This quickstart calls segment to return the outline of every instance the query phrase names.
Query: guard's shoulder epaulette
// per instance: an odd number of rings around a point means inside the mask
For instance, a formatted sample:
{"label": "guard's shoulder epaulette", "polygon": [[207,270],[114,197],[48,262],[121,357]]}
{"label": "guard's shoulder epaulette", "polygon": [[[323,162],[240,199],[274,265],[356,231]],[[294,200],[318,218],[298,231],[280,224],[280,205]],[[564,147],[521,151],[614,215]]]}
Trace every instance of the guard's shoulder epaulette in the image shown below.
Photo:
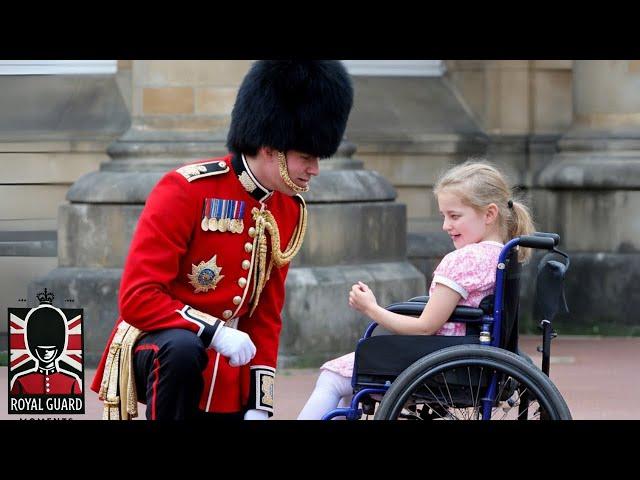
{"label": "guard's shoulder epaulette", "polygon": [[304,199],[300,194],[297,194],[293,196],[294,199],[304,207],[306,207],[306,203]]}
{"label": "guard's shoulder epaulette", "polygon": [[230,168],[228,162],[221,160],[214,160],[210,161],[186,165],[175,170],[179,173],[188,181],[191,182],[198,179],[210,176],[223,174],[228,172]]}

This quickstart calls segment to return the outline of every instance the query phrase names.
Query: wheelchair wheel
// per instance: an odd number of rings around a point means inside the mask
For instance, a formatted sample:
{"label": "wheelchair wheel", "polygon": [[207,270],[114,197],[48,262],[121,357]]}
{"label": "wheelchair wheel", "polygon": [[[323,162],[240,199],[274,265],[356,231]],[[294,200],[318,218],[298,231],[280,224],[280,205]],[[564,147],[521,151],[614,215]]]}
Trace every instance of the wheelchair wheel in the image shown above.
{"label": "wheelchair wheel", "polygon": [[508,351],[499,348],[476,345],[459,345],[439,350],[418,360],[400,374],[385,394],[376,412],[374,420],[431,420],[448,419],[483,420],[483,401],[492,381],[495,387],[490,416],[490,420],[571,420],[571,414],[564,400],[556,387],[546,375],[533,364]]}

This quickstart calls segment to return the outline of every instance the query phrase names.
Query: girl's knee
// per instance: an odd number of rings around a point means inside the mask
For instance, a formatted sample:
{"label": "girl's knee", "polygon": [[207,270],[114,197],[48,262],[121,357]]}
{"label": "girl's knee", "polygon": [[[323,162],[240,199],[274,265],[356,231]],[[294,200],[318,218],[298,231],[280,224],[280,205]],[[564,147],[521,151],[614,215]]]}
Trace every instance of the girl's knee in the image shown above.
{"label": "girl's knee", "polygon": [[316,383],[316,388],[320,388],[326,390],[330,390],[336,393],[341,397],[352,395],[351,379],[328,370],[322,370]]}

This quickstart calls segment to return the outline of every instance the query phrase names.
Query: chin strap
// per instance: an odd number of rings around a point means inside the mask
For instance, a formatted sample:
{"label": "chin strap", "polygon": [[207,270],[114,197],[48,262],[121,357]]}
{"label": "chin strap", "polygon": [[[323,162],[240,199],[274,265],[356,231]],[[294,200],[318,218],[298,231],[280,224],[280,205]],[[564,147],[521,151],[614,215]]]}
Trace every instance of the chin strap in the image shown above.
{"label": "chin strap", "polygon": [[277,154],[279,163],[279,172],[281,177],[287,186],[295,192],[298,193],[303,193],[309,191],[309,185],[302,187],[295,184],[291,179],[288,173],[287,165],[286,161],[286,157],[284,153],[279,151]]}

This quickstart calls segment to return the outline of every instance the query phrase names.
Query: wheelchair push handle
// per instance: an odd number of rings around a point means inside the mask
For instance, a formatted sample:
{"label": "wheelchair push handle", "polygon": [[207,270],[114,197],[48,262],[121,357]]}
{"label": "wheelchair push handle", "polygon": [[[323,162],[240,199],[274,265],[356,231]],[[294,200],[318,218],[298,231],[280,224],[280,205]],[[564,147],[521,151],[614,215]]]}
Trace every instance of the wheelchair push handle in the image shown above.
{"label": "wheelchair push handle", "polygon": [[525,247],[539,249],[544,249],[551,250],[555,248],[556,242],[555,238],[544,236],[533,235],[529,236],[520,236],[519,238],[518,245]]}
{"label": "wheelchair push handle", "polygon": [[532,236],[541,237],[553,238],[556,246],[558,245],[560,241],[560,237],[557,233],[541,232],[534,232]]}

